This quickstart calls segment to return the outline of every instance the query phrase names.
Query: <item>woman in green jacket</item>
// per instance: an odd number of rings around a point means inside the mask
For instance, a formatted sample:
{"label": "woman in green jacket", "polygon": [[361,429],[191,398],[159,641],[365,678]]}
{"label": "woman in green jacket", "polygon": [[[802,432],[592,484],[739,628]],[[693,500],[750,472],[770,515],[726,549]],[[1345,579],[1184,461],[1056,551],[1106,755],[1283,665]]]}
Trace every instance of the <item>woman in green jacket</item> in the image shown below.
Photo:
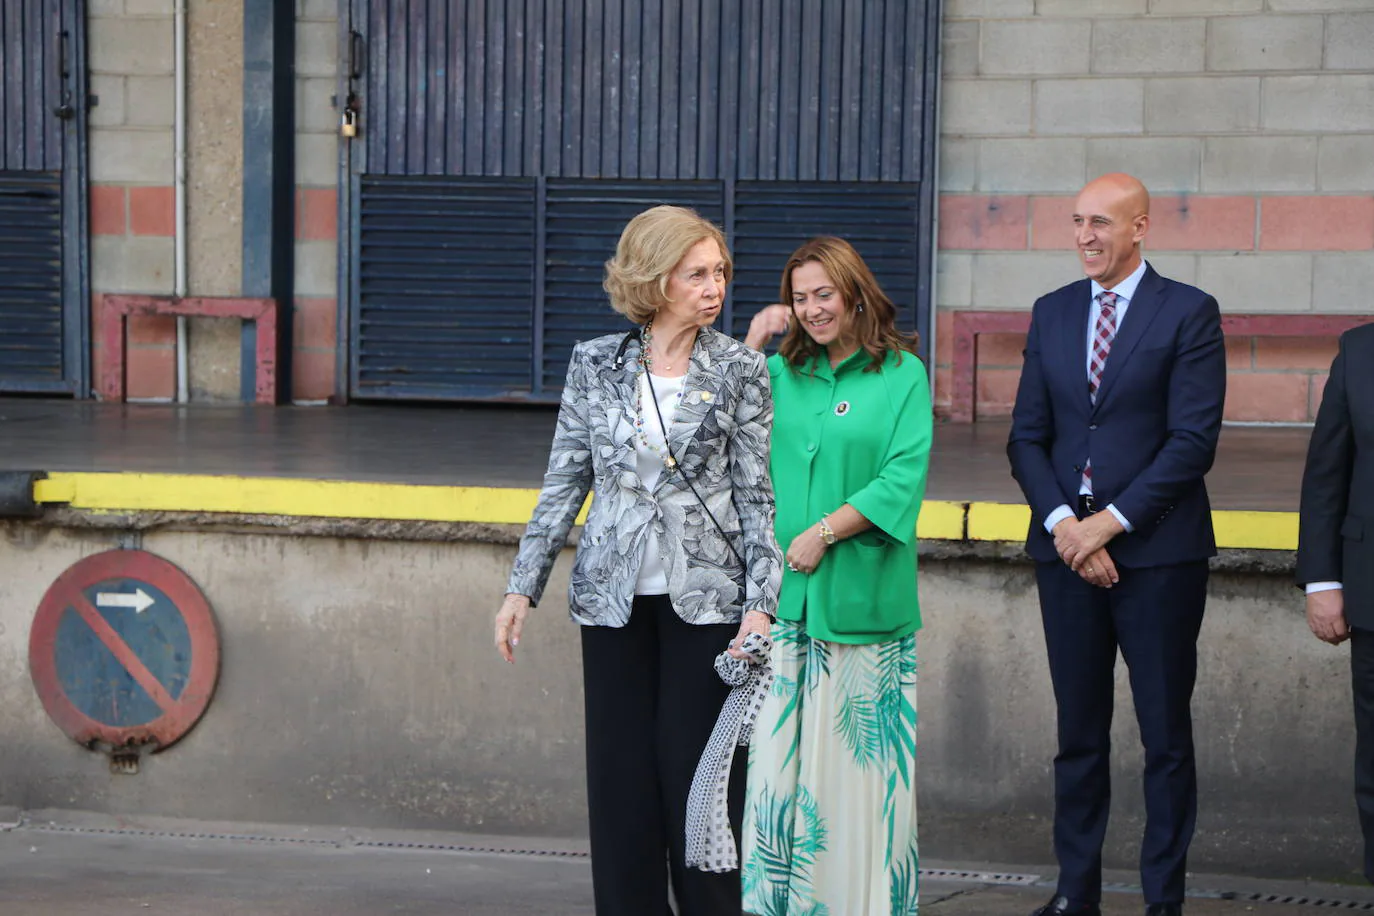
{"label": "woman in green jacket", "polygon": [[782,305],[770,306],[753,319],[746,343],[760,350],[774,334],[785,333],[777,354],[768,359],[775,409],[770,465],[777,501],[775,532],[787,560],[773,635],[776,680],[755,727],[749,762],[743,862],[744,910],[764,916],[824,912],[849,916],[897,916],[917,913],[918,875],[915,781],[917,673],[916,632],[921,624],[917,592],[915,527],[925,487],[932,432],[932,405],[926,369],[916,354],[916,341],[896,328],[896,310],[854,248],[840,238],[817,238],[794,251],[782,274]]}

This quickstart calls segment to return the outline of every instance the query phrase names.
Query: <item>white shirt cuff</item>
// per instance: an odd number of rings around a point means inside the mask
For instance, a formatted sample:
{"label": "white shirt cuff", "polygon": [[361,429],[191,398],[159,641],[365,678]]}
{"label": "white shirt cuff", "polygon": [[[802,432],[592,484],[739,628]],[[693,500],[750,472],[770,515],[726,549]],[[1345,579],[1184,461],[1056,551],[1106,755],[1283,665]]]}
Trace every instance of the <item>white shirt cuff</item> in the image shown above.
{"label": "white shirt cuff", "polygon": [[1067,518],[1072,518],[1076,516],[1067,504],[1062,504],[1050,513],[1044,523],[1045,530],[1052,535],[1054,529],[1057,524]]}
{"label": "white shirt cuff", "polygon": [[1123,527],[1127,533],[1133,532],[1134,528],[1126,518],[1113,504],[1109,504],[1107,508]]}
{"label": "white shirt cuff", "polygon": [[1308,595],[1319,592],[1333,590],[1341,590],[1343,587],[1342,583],[1337,581],[1319,581],[1319,582],[1306,583],[1305,590]]}

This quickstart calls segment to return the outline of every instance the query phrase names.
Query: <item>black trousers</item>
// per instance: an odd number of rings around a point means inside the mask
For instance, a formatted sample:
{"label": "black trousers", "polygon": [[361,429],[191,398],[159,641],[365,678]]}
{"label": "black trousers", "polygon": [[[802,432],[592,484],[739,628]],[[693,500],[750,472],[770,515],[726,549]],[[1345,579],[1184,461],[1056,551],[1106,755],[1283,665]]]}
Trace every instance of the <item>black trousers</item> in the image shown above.
{"label": "black trousers", "polygon": [[1356,743],[1354,773],[1355,795],[1364,842],[1363,870],[1367,879],[1374,883],[1374,630],[1351,628],[1351,666],[1356,732]]}
{"label": "black trousers", "polygon": [[1147,903],[1183,902],[1187,852],[1196,820],[1197,792],[1191,710],[1197,663],[1196,643],[1204,611],[1208,570],[1206,562],[1134,569],[1118,567],[1121,581],[1110,590],[1089,585],[1063,563],[1039,563],[1037,575],[1052,681],[1057,704],[1059,752],[1054,761],[1055,791],[1054,847],[1060,867],[1058,893],[1078,902],[1098,902],[1101,895],[1101,853],[1110,807],[1110,733],[1114,701],[1114,669],[1118,647],[1128,667],[1134,705],[1145,754],[1144,787],[1146,818],[1140,865],[1143,894]]}
{"label": "black trousers", "polygon": [[[594,892],[597,916],[651,916],[669,913],[668,886],[670,877],[680,916],[726,916],[741,913],[740,872],[713,874],[685,868],[685,821],[687,800],[695,770],[729,690],[713,669],[714,659],[738,632],[736,624],[692,625],[679,619],[666,596],[638,596],[626,627],[582,627],[589,817]],[[733,831],[738,839],[743,818],[745,753],[736,753],[728,806]]]}

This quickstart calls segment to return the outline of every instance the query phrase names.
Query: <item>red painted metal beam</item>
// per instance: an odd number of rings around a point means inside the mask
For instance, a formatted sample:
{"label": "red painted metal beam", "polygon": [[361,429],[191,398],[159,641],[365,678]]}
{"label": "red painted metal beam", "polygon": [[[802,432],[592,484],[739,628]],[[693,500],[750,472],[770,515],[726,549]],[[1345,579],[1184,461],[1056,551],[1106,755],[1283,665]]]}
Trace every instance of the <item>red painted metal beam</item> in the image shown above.
{"label": "red painted metal beam", "polygon": [[976,384],[978,335],[985,333],[1028,333],[1031,313],[1020,311],[955,311],[953,315],[953,352],[952,377],[953,387],[950,415],[953,422],[973,422],[976,418]]}
{"label": "red painted metal beam", "polygon": [[101,341],[104,352],[104,366],[98,380],[97,391],[102,400],[124,401],[126,386],[126,327],[129,316],[164,315],[192,317],[237,318],[257,325],[255,364],[255,402],[259,404],[275,404],[277,381],[277,341],[278,307],[276,300],[269,298],[170,297],[106,294],[101,296],[98,308]]}

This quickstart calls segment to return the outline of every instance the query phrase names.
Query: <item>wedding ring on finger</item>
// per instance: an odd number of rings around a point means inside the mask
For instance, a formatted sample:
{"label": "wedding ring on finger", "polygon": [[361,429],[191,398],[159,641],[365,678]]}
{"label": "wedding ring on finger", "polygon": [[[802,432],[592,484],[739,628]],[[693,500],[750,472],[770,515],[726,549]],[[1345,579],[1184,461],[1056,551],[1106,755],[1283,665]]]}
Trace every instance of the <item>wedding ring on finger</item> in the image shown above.
{"label": "wedding ring on finger", "polygon": [[788,560],[787,565],[790,570],[794,572],[800,572],[800,569],[792,562]]}

